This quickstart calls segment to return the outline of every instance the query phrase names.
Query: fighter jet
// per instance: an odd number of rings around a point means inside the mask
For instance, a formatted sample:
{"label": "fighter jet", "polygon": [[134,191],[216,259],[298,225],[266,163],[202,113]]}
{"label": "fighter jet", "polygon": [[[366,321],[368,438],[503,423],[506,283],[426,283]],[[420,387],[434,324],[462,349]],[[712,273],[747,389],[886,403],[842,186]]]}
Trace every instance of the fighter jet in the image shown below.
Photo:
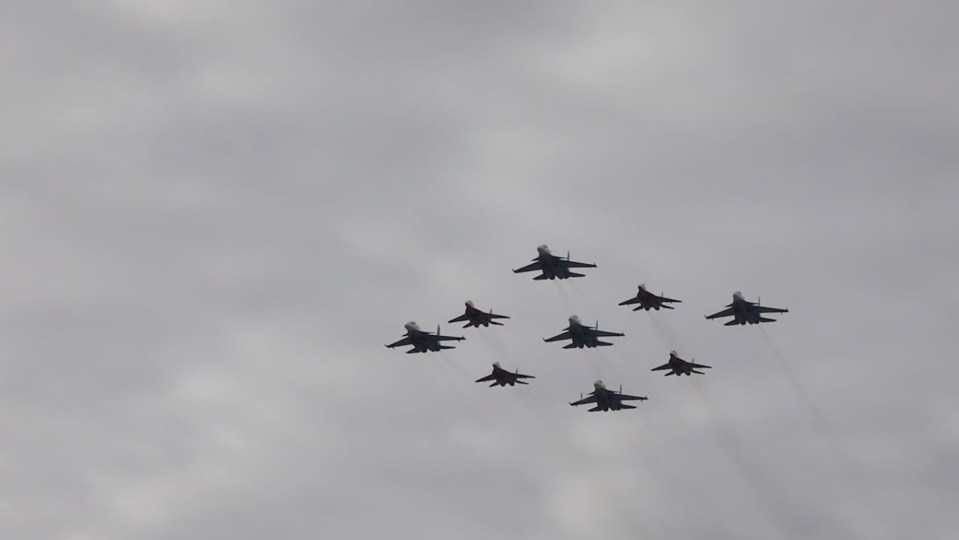
{"label": "fighter jet", "polygon": [[707,315],[705,319],[713,319],[723,317],[734,316],[734,319],[723,324],[726,326],[753,324],[758,324],[762,322],[775,322],[776,319],[762,317],[761,314],[768,313],[787,313],[789,309],[784,309],[761,306],[758,298],[756,304],[745,300],[741,292],[737,291],[733,295],[733,302],[727,305],[725,309],[711,315]]}
{"label": "fighter jet", "polygon": [[648,311],[651,309],[659,310],[662,308],[675,309],[666,303],[681,303],[681,301],[664,297],[665,296],[658,296],[653,293],[649,292],[644,284],[639,284],[637,296],[619,303],[620,306],[624,305],[639,304],[633,311],[637,311],[641,309]]}
{"label": "fighter jet", "polygon": [[691,375],[691,373],[704,374],[703,372],[696,370],[702,368],[711,368],[711,366],[702,365],[686,361],[679,357],[674,349],[670,353],[670,357],[667,363],[652,369],[651,371],[668,370],[672,370],[664,375],[666,376],[675,375]]}
{"label": "fighter jet", "polygon": [[572,277],[583,277],[584,274],[571,272],[569,268],[595,268],[596,264],[571,261],[568,253],[566,259],[551,254],[549,248],[545,245],[537,246],[538,256],[532,259],[533,263],[518,269],[513,270],[514,273],[520,273],[534,271],[542,271],[541,275],[534,277],[533,280],[558,279],[566,279]]}
{"label": "fighter jet", "polygon": [[564,340],[573,340],[570,344],[563,346],[564,349],[604,346],[609,346],[613,343],[599,341],[598,337],[620,337],[625,335],[622,333],[609,332],[598,330],[598,324],[594,327],[586,326],[582,324],[577,316],[574,315],[568,318],[570,325],[565,328],[563,332],[553,337],[544,339],[545,342],[552,342]]}
{"label": "fighter jet", "polygon": [[465,301],[466,309],[464,314],[448,321],[450,323],[468,321],[462,328],[473,326],[478,327],[482,325],[487,327],[491,324],[496,325],[501,325],[503,324],[492,319],[508,319],[508,316],[498,315],[491,312],[484,312],[475,307],[472,301]]}
{"label": "fighter jet", "polygon": [[452,336],[444,336],[440,334],[440,329],[438,324],[436,334],[421,330],[415,322],[411,321],[403,325],[407,331],[404,338],[392,344],[386,345],[387,348],[391,348],[412,345],[412,349],[406,351],[407,354],[418,353],[424,353],[428,351],[438,351],[442,349],[451,349],[456,347],[442,345],[440,342],[454,340],[458,341],[466,339],[464,337]]}
{"label": "fighter jet", "polygon": [[475,383],[494,381],[489,387],[500,386],[504,386],[508,385],[513,386],[516,384],[529,384],[519,379],[532,378],[536,377],[529,375],[519,374],[518,371],[514,372],[509,372],[501,367],[498,362],[493,362],[493,370],[491,374],[476,380]]}
{"label": "fighter jet", "polygon": [[640,400],[640,401],[649,399],[644,396],[633,396],[623,394],[621,386],[619,392],[608,390],[602,380],[597,380],[594,384],[594,391],[589,394],[589,397],[582,398],[582,394],[580,400],[570,403],[571,406],[577,406],[592,403],[597,405],[588,412],[628,409],[633,409],[637,407],[631,405],[623,404],[622,401]]}

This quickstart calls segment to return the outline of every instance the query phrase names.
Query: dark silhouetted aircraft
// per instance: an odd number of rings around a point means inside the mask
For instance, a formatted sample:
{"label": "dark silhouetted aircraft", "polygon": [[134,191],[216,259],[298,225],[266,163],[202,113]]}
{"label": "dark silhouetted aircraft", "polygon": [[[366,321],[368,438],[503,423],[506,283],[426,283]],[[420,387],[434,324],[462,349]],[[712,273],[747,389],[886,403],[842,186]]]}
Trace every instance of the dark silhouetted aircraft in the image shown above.
{"label": "dark silhouetted aircraft", "polygon": [[591,263],[583,263],[571,261],[568,253],[566,259],[551,254],[549,248],[545,245],[541,245],[537,247],[538,254],[537,258],[533,259],[533,263],[518,269],[513,270],[514,273],[518,273],[534,271],[542,271],[541,275],[534,277],[533,280],[558,279],[566,279],[572,277],[583,277],[584,274],[575,273],[570,271],[570,268],[592,268],[597,266]]}
{"label": "dark silhouetted aircraft", "polygon": [[624,301],[618,304],[623,305],[640,304],[632,311],[637,311],[641,309],[648,311],[651,309],[659,310],[662,308],[675,309],[666,303],[680,303],[682,301],[655,295],[647,290],[644,284],[638,285],[638,292],[636,297]]}
{"label": "dark silhouetted aircraft", "polygon": [[498,315],[491,312],[484,312],[475,307],[472,301],[465,301],[466,309],[464,314],[448,321],[450,323],[468,321],[462,328],[473,326],[478,327],[482,325],[487,327],[491,324],[496,325],[501,325],[503,324],[492,319],[508,319],[508,316]]}
{"label": "dark silhouetted aircraft", "polygon": [[491,374],[476,380],[475,383],[494,381],[489,387],[500,386],[504,386],[508,385],[513,386],[516,384],[529,384],[519,379],[532,378],[536,377],[529,375],[519,374],[518,371],[514,372],[510,372],[502,368],[498,362],[493,362],[493,370]]}
{"label": "dark silhouetted aircraft", "polygon": [[596,327],[591,327],[583,325],[575,314],[568,319],[570,324],[565,328],[563,332],[553,337],[544,339],[545,342],[552,342],[564,340],[573,340],[570,344],[563,346],[564,349],[604,346],[609,346],[613,343],[599,341],[598,337],[620,337],[625,335],[622,333],[617,333],[598,330],[598,321]]}
{"label": "dark silhouetted aircraft", "polygon": [[697,364],[692,362],[686,361],[680,358],[675,351],[670,351],[670,357],[667,363],[652,369],[651,371],[670,370],[665,376],[676,375],[691,375],[691,373],[704,374],[703,372],[696,370],[703,368],[711,368],[711,366]]}
{"label": "dark silhouetted aircraft", "polygon": [[647,400],[646,396],[636,396],[626,395],[622,393],[622,387],[618,392],[607,389],[602,380],[597,380],[594,384],[594,391],[590,393],[588,397],[582,398],[580,400],[570,403],[571,406],[577,406],[585,404],[595,403],[597,405],[590,409],[589,412],[628,409],[633,409],[637,407],[631,405],[623,404],[622,401],[641,400]]}
{"label": "dark silhouetted aircraft", "polygon": [[755,303],[745,300],[741,292],[738,291],[733,294],[733,302],[725,307],[726,309],[705,317],[711,319],[732,316],[735,318],[723,324],[726,326],[753,324],[758,324],[764,322],[775,322],[776,319],[762,317],[761,314],[768,313],[787,313],[789,309],[784,309],[761,306],[759,300]]}
{"label": "dark silhouetted aircraft", "polygon": [[386,345],[387,348],[392,348],[410,345],[414,348],[406,351],[407,354],[416,353],[424,353],[428,351],[438,351],[442,349],[451,349],[456,347],[442,345],[441,342],[454,340],[457,341],[464,340],[464,337],[450,336],[446,336],[440,335],[440,329],[438,324],[436,334],[421,330],[416,323],[411,321],[404,325],[407,331],[404,338],[392,344]]}

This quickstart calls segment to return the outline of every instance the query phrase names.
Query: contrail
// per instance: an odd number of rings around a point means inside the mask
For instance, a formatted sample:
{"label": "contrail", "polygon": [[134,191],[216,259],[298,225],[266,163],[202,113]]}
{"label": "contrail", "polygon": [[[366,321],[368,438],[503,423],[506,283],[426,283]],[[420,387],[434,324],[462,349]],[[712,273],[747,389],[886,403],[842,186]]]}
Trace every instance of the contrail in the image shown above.
{"label": "contrail", "polygon": [[576,313],[577,309],[575,305],[562,285],[558,282],[554,282],[554,284],[561,294],[566,302],[567,306],[571,313]]}
{"label": "contrail", "polygon": [[583,293],[579,287],[574,281],[570,281],[569,285],[576,295],[579,296],[586,306],[591,312],[596,313],[596,308],[592,301]]}
{"label": "contrail", "polygon": [[708,412],[714,416],[717,434],[743,475],[760,494],[758,497],[776,519],[779,526],[786,529],[784,522],[791,518],[789,508],[794,507],[783,494],[768,478],[763,472],[752,460],[748,458],[742,438],[738,432],[728,420],[722,410],[715,401],[711,399],[699,379],[693,379],[693,385],[702,400],[704,406]]}
{"label": "contrail", "polygon": [[651,313],[647,312],[648,317],[654,329],[659,335],[662,340],[673,350],[688,351],[686,344],[672,328],[667,321],[663,320]]}
{"label": "contrail", "polygon": [[805,404],[819,434],[829,445],[843,465],[851,473],[855,470],[855,466],[850,458],[840,446],[833,435],[826,418],[822,415],[798,378],[789,363],[762,326],[758,325],[762,338],[774,357],[782,368],[795,392]]}
{"label": "contrail", "polygon": [[[592,350],[595,350],[597,355],[608,365],[613,375],[621,382],[623,378],[620,369],[616,366],[616,362],[610,360],[610,359],[600,347],[597,347]],[[585,355],[589,358],[589,352]]]}
{"label": "contrail", "polygon": [[601,371],[590,356],[586,352],[584,349],[580,349],[584,358],[585,358],[592,374],[595,379],[601,379],[602,375]]}
{"label": "contrail", "polygon": [[503,360],[510,359],[511,356],[506,349],[505,345],[501,342],[497,336],[490,334],[488,329],[484,328],[477,329],[477,333],[489,348],[493,349],[495,355]]}

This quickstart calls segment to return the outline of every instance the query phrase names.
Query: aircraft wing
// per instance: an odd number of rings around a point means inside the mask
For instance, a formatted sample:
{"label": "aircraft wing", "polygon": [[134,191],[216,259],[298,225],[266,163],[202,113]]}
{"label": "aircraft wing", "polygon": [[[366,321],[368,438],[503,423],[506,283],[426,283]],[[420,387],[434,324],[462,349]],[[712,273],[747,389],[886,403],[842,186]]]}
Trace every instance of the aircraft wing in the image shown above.
{"label": "aircraft wing", "polygon": [[626,334],[621,333],[611,332],[596,330],[592,330],[593,334],[598,337],[621,337]]}
{"label": "aircraft wing", "polygon": [[572,406],[576,406],[591,403],[596,403],[596,395],[591,395],[574,402],[569,403]]}
{"label": "aircraft wing", "polygon": [[689,362],[689,366],[695,369],[698,368],[706,368],[711,369],[711,366],[704,365],[698,364],[691,362]]}
{"label": "aircraft wing", "polygon": [[707,319],[713,319],[723,317],[732,316],[736,312],[731,307],[718,312],[711,315],[706,316]]}
{"label": "aircraft wing", "polygon": [[466,338],[459,336],[448,336],[438,335],[438,334],[434,336],[437,341],[463,340]]}
{"label": "aircraft wing", "polygon": [[535,376],[528,375],[515,373],[512,375],[517,378],[535,378]]}
{"label": "aircraft wing", "polygon": [[402,346],[412,345],[412,339],[408,336],[396,342],[385,346],[388,348],[392,348]]}
{"label": "aircraft wing", "polygon": [[788,312],[788,309],[784,309],[768,307],[764,306],[755,306],[758,313],[784,313]]}
{"label": "aircraft wing", "polygon": [[622,394],[617,394],[617,398],[621,401],[641,400],[647,400],[648,398],[644,396],[634,396]]}
{"label": "aircraft wing", "polygon": [[595,268],[597,264],[589,263],[583,263],[574,261],[564,260],[564,264],[569,268]]}
{"label": "aircraft wing", "polygon": [[515,273],[520,273],[533,271],[542,270],[542,265],[538,260],[530,264],[521,268],[512,270]]}
{"label": "aircraft wing", "polygon": [[545,342],[552,342],[564,340],[568,339],[572,339],[572,333],[568,330],[550,338],[544,339]]}
{"label": "aircraft wing", "polygon": [[683,301],[660,296],[658,299],[661,302],[667,302],[680,303]]}
{"label": "aircraft wing", "polygon": [[639,303],[641,302],[641,298],[635,297],[630,299],[619,303],[618,305],[622,306],[623,305],[629,305]]}
{"label": "aircraft wing", "polygon": [[671,369],[670,363],[666,363],[651,370],[652,371],[664,370]]}
{"label": "aircraft wing", "polygon": [[490,374],[475,381],[476,383],[492,381],[496,379],[496,377],[492,374]]}
{"label": "aircraft wing", "polygon": [[466,314],[459,316],[447,322],[450,323],[459,322],[463,322],[469,320],[469,317]]}
{"label": "aircraft wing", "polygon": [[507,319],[511,318],[509,316],[501,315],[490,313],[486,315],[491,319]]}

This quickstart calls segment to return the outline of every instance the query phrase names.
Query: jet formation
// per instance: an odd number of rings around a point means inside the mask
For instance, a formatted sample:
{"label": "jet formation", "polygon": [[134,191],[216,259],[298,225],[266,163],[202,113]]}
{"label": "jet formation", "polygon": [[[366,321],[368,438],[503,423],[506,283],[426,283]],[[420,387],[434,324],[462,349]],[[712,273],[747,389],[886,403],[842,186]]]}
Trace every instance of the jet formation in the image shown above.
{"label": "jet formation", "polygon": [[619,392],[607,389],[602,380],[597,380],[594,384],[594,391],[590,393],[588,397],[583,397],[579,400],[569,404],[575,406],[594,403],[597,405],[590,409],[589,412],[628,409],[633,409],[637,407],[625,404],[622,402],[636,400],[641,401],[649,399],[644,396],[635,396],[627,395],[622,393],[622,387],[620,387]]}
{"label": "jet formation", "polygon": [[533,278],[534,280],[557,279],[566,279],[574,277],[583,277],[586,275],[569,271],[572,268],[595,268],[597,264],[571,261],[569,251],[565,259],[552,254],[546,245],[541,245],[537,247],[538,256],[532,259],[533,263],[512,271],[515,273],[521,273],[535,271],[542,271],[540,275]]}
{"label": "jet formation", "polygon": [[[559,280],[585,276],[570,269],[597,268],[597,264],[572,261],[568,251],[565,258],[553,255],[545,244],[537,247],[538,254],[532,263],[512,271],[516,273],[540,271],[532,280]],[[777,321],[762,315],[773,313],[787,313],[788,309],[763,306],[758,298],[756,302],[747,301],[740,291],[733,293],[733,301],[720,311],[705,317],[709,320],[730,317],[725,326],[767,323]],[[624,333],[599,330],[598,322],[593,326],[584,325],[577,316],[568,317],[568,326],[559,334],[543,340],[548,343],[570,340],[562,349],[605,347],[614,345],[599,338],[624,337]],[[412,346],[405,353],[424,353],[456,348],[442,343],[450,341],[463,341],[464,336],[442,336],[439,325],[435,334],[422,330],[412,320],[404,325],[406,332],[403,338],[385,347],[390,348]],[[647,396],[635,396],[623,394],[621,385],[618,392],[608,389],[600,379],[594,383],[594,391],[569,405],[596,404],[589,411],[614,411],[637,408],[622,402],[647,400]],[[676,309],[671,305],[683,301],[652,293],[641,283],[635,296],[618,304],[622,306],[634,306],[633,311],[646,310]],[[511,317],[481,310],[467,300],[464,314],[449,320],[449,323],[465,322],[464,328],[502,326],[501,320]],[[685,360],[675,351],[670,351],[669,359],[665,364],[652,368],[651,371],[666,371],[665,376],[676,375],[706,374],[702,370],[712,367]],[[518,370],[511,372],[502,368],[499,362],[494,362],[492,373],[476,380],[475,383],[490,382],[490,386],[529,385],[524,379],[534,379],[532,375],[521,374]]]}
{"label": "jet formation", "polygon": [[682,301],[655,295],[647,290],[644,284],[638,285],[638,292],[635,297],[619,303],[620,306],[626,305],[639,304],[633,311],[637,311],[641,309],[648,311],[654,309],[658,311],[662,308],[669,309],[674,309],[673,306],[668,305],[668,303],[679,303]]}
{"label": "jet formation", "polygon": [[597,338],[604,337],[621,337],[626,334],[621,333],[602,331],[598,329],[598,321],[595,327],[586,326],[582,324],[577,316],[574,315],[568,318],[569,324],[562,333],[552,337],[544,339],[544,342],[553,342],[567,340],[571,340],[571,342],[563,347],[564,349],[579,348],[585,347],[590,348],[613,345],[612,343],[601,341]]}
{"label": "jet formation", "polygon": [[534,376],[521,374],[517,370],[514,372],[510,372],[502,368],[498,362],[492,363],[493,369],[491,374],[476,380],[475,383],[494,381],[489,387],[522,384],[530,384],[521,379],[534,378]]}
{"label": "jet formation", "polygon": [[472,326],[477,327],[481,326],[488,327],[490,324],[502,326],[502,324],[494,319],[509,319],[509,316],[499,315],[489,312],[484,312],[475,307],[472,301],[467,300],[465,304],[466,309],[464,314],[448,321],[450,323],[467,321],[467,324],[462,327],[465,328]]}
{"label": "jet formation", "polygon": [[434,334],[421,330],[416,322],[410,321],[404,325],[406,332],[403,338],[385,347],[392,348],[406,346],[412,346],[413,348],[406,351],[407,354],[418,353],[425,353],[428,351],[437,351],[445,349],[452,349],[456,347],[442,345],[442,341],[460,341],[466,338],[459,336],[445,336],[441,335],[439,325],[437,327],[437,332]]}
{"label": "jet formation", "polygon": [[753,324],[757,324],[765,322],[775,322],[776,319],[769,318],[760,316],[766,313],[787,313],[788,309],[777,308],[761,306],[759,298],[755,303],[745,300],[742,292],[736,291],[733,295],[733,302],[727,305],[725,309],[711,315],[707,315],[706,319],[713,319],[731,316],[735,318],[723,324],[726,326]]}
{"label": "jet formation", "polygon": [[710,369],[711,366],[698,364],[684,360],[678,356],[677,352],[674,350],[670,352],[670,357],[667,363],[654,368],[650,371],[670,370],[665,376],[676,375],[685,375],[690,376],[692,373],[705,374],[697,369]]}

